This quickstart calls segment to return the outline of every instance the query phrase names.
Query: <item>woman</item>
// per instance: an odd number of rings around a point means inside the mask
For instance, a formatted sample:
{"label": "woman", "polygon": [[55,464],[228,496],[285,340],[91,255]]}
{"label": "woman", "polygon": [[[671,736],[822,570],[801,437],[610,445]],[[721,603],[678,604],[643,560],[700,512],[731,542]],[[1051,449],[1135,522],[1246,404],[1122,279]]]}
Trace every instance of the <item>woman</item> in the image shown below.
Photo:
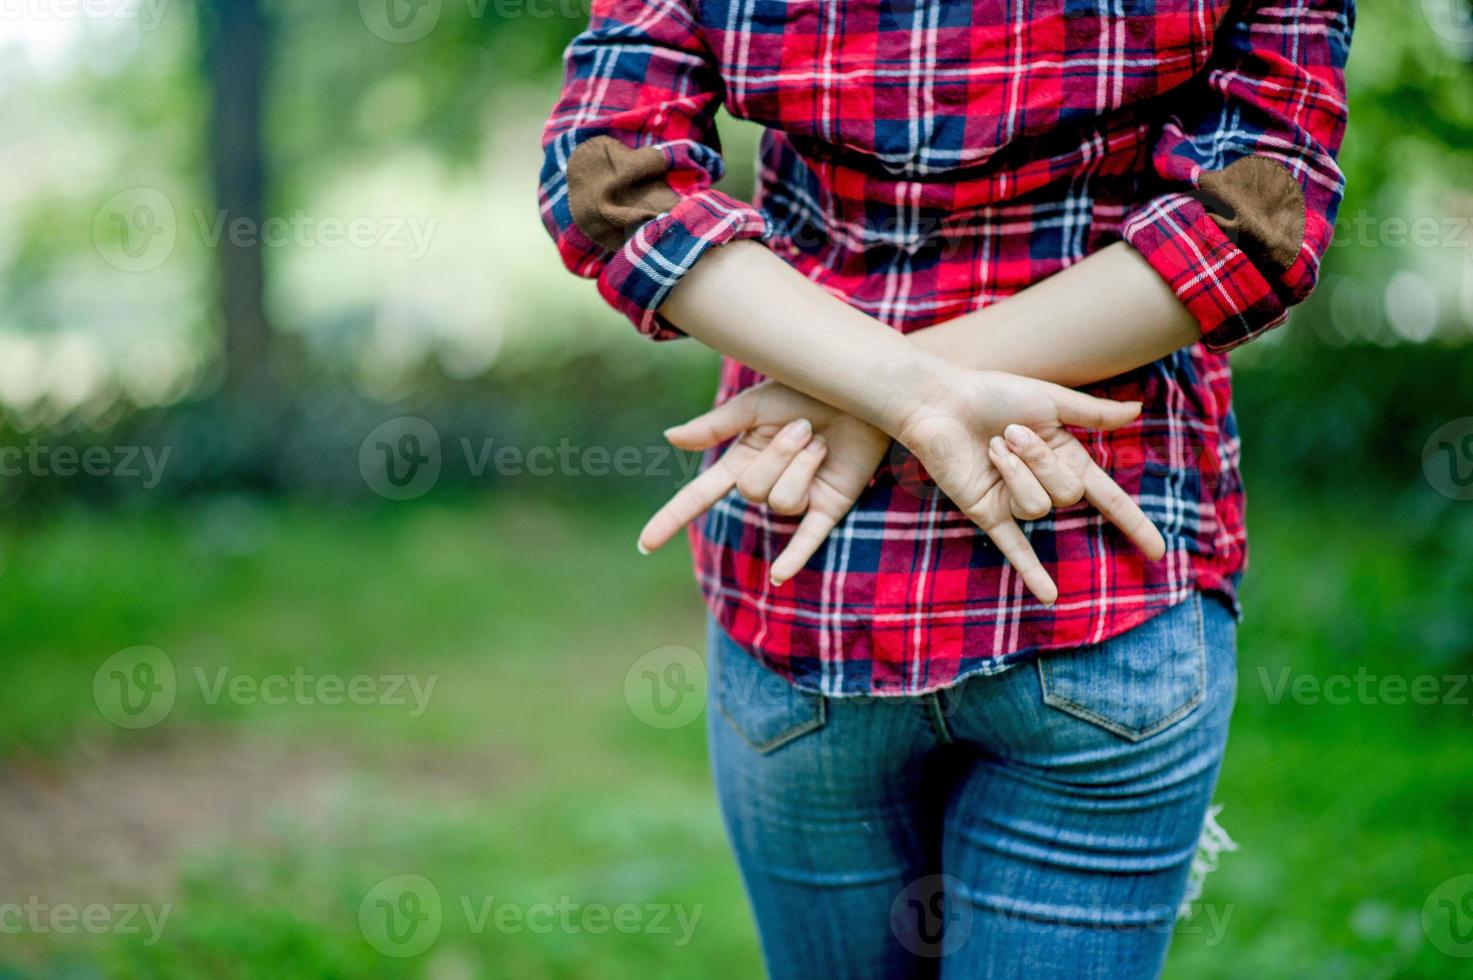
{"label": "woman", "polygon": [[[565,262],[653,339],[691,336],[725,354],[716,409],[666,433],[681,448],[731,446],[648,523],[638,542],[648,552],[691,523],[698,581],[712,610],[710,744],[723,812],[755,913],[767,967],[773,977],[1149,977],[1159,974],[1219,770],[1235,688],[1235,594],[1245,555],[1243,499],[1226,351],[1274,327],[1313,287],[1344,184],[1334,160],[1345,125],[1343,72],[1353,20],[1351,0],[961,3],[938,0],[595,0],[590,28],[569,46],[564,90],[546,128],[541,212]],[[722,168],[712,117],[718,105],[765,126],[756,199],[749,205],[711,188]]]}

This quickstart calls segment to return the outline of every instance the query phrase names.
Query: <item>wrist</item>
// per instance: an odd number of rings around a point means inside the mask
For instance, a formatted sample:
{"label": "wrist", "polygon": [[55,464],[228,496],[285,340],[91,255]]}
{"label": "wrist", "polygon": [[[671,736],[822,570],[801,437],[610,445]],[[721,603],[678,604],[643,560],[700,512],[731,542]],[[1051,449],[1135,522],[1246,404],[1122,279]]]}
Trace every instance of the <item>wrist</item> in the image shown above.
{"label": "wrist", "polygon": [[866,408],[861,417],[893,437],[898,437],[915,418],[939,410],[948,394],[958,389],[960,377],[965,371],[931,354],[912,347],[908,355],[894,358],[869,376],[858,395]]}

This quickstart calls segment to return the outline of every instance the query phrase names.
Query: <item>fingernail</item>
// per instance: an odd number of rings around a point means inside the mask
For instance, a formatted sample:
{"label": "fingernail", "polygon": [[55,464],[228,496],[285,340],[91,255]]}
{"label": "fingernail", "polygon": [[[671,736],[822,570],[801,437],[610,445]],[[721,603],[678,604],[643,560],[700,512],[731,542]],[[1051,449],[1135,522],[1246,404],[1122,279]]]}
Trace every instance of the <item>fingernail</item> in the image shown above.
{"label": "fingernail", "polygon": [[1010,424],[1005,429],[1006,442],[1015,448],[1020,449],[1027,447],[1031,443],[1032,433],[1027,428],[1017,424]]}
{"label": "fingernail", "polygon": [[989,448],[994,455],[1005,465],[1010,467],[1013,463],[1014,458],[1008,450],[1007,446],[1003,439],[997,436],[993,436],[989,441]]}
{"label": "fingernail", "polygon": [[799,419],[787,424],[780,435],[785,438],[794,440],[806,438],[812,432],[812,426],[810,421],[806,419]]}
{"label": "fingernail", "polygon": [[637,550],[640,555],[649,556],[652,552],[643,544],[642,540],[637,540],[636,544]]}
{"label": "fingernail", "polygon": [[774,573],[769,575],[769,583],[774,587],[781,587],[784,583],[784,579],[780,578],[777,574]]}
{"label": "fingernail", "polygon": [[818,453],[823,452],[826,447],[826,441],[822,435],[813,437],[804,450],[805,452]]}

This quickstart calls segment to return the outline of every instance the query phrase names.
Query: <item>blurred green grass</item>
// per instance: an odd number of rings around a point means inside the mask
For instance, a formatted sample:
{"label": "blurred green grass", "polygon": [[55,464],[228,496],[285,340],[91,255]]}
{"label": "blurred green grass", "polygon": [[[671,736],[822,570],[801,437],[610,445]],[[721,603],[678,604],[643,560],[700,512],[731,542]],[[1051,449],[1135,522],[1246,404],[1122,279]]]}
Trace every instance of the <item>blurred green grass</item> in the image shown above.
{"label": "blurred green grass", "polygon": [[[753,932],[710,789],[701,723],[663,732],[639,722],[624,700],[624,675],[643,652],[673,643],[700,650],[703,616],[682,547],[642,560],[632,544],[644,510],[633,504],[574,507],[510,495],[354,512],[236,499],[131,515],[66,509],[31,527],[4,531],[0,613],[8,671],[0,693],[0,769],[14,866],[0,865],[6,891],[61,902],[172,902],[162,942],[146,947],[137,936],[21,933],[0,939],[0,976],[688,977],[761,974]],[[1240,849],[1209,880],[1205,909],[1178,931],[1168,977],[1452,977],[1466,965],[1437,951],[1421,931],[1421,905],[1440,882],[1473,869],[1468,840],[1473,790],[1467,779],[1468,705],[1302,703],[1270,697],[1281,675],[1438,673],[1417,659],[1409,614],[1437,574],[1403,546],[1397,523],[1372,500],[1313,502],[1280,495],[1272,512],[1255,512],[1237,716],[1218,799]],[[676,903],[702,910],[690,943],[680,946],[673,935],[472,930],[458,902]],[[230,675],[409,673],[437,681],[427,712],[385,705],[207,703],[194,678]],[[179,697],[167,720],[142,732],[113,727],[92,703],[92,677],[108,654],[136,643],[164,649],[177,668]],[[357,929],[358,904],[377,881],[405,872],[430,878],[445,901],[444,930],[429,952],[402,961],[375,953]],[[80,800],[97,809],[91,833],[60,816]],[[28,867],[21,849],[39,847],[51,856]]]}

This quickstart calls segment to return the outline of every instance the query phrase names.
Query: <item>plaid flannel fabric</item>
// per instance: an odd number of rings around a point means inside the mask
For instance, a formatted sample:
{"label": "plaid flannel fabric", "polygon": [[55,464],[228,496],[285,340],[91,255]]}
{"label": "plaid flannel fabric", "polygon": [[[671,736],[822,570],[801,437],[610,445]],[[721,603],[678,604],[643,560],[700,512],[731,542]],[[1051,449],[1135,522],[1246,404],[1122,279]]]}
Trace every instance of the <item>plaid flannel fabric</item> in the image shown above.
{"label": "plaid flannel fabric", "polygon": [[[590,26],[568,49],[564,90],[545,129],[541,211],[564,261],[652,338],[680,336],[656,310],[706,248],[740,238],[758,238],[815,282],[900,331],[918,330],[999,300],[1122,238],[1139,250],[1202,324],[1203,343],[1088,389],[1103,396],[1144,402],[1141,420],[1118,433],[1079,433],[1096,460],[1139,501],[1167,538],[1168,556],[1148,563],[1087,505],[1065,508],[1024,528],[1061,589],[1054,608],[1039,606],[994,548],[949,502],[916,478],[913,460],[900,448],[806,570],[780,590],[768,585],[767,567],[796,525],[732,494],[692,529],[698,580],[715,614],[735,639],[800,686],[832,695],[929,692],[1051,649],[1096,643],[1131,628],[1203,588],[1232,596],[1246,550],[1237,435],[1226,350],[1275,326],[1313,287],[1344,184],[1334,160],[1345,125],[1343,73],[1354,16],[1352,0],[1141,0],[974,3],[922,0],[595,0]],[[718,105],[764,125],[757,198],[750,206],[711,188],[723,172],[712,117]],[[761,380],[747,367],[724,361],[718,400]]]}

